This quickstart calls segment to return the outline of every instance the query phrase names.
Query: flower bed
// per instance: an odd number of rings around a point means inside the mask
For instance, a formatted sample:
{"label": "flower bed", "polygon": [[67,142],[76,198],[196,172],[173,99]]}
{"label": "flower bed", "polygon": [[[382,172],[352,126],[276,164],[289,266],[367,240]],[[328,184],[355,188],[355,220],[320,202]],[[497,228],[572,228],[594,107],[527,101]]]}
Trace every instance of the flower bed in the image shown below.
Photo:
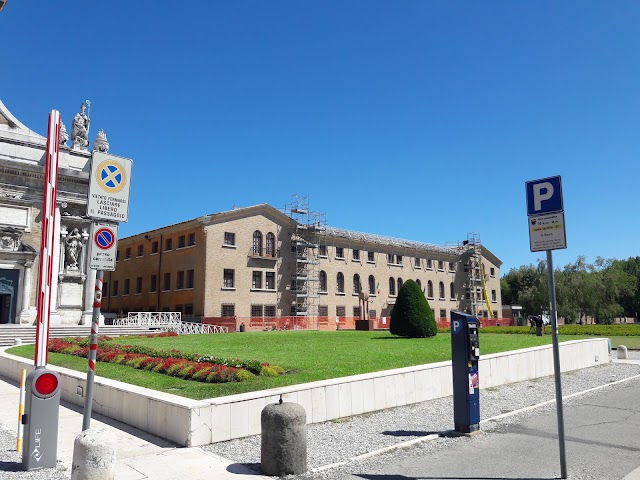
{"label": "flower bed", "polygon": [[[164,351],[142,346],[122,345],[112,345],[107,342],[113,338],[105,336],[99,338],[96,356],[97,361],[120,364],[134,368],[173,376],[188,380],[211,383],[220,383],[251,380],[259,375],[272,376],[283,374],[285,370],[278,366],[272,365],[254,360],[245,360],[185,353],[176,350]],[[52,352],[72,355],[87,358],[89,351],[89,338],[76,338],[50,339],[48,351]],[[175,332],[144,335],[148,337],[176,336]]]}

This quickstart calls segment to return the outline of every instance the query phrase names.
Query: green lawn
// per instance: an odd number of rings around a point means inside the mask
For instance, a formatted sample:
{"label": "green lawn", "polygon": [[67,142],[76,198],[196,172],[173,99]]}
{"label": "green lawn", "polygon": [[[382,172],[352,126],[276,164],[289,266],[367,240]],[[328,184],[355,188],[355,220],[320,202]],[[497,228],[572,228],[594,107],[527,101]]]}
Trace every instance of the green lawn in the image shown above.
{"label": "green lawn", "polygon": [[[116,338],[111,342],[132,345],[143,345],[164,350],[178,349],[184,352],[257,360],[279,365],[288,370],[288,374],[273,378],[263,378],[242,382],[222,384],[210,384],[184,380],[115,364],[97,362],[96,375],[196,399],[208,398],[370,372],[442,361],[450,359],[450,333],[440,333],[431,339],[406,339],[395,337],[387,332],[342,331],[334,332],[308,331],[274,331],[215,335],[186,335],[162,338],[124,337]],[[481,333],[481,354],[487,354],[547,344],[551,343],[551,334],[539,337],[531,335],[508,335]],[[49,363],[84,372],[88,369],[86,359],[60,354],[50,353]],[[9,353],[29,358],[35,357],[33,344],[11,348]],[[560,336],[560,341],[574,340],[577,336]]]}

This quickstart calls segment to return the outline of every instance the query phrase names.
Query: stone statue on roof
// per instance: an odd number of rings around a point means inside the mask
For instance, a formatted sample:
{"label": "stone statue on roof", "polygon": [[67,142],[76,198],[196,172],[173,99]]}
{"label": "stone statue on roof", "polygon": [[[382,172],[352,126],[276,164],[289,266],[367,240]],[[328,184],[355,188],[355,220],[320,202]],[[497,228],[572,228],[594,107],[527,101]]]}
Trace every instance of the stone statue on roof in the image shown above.
{"label": "stone statue on roof", "polygon": [[83,102],[80,107],[80,112],[76,114],[73,120],[72,131],[72,137],[73,147],[77,149],[85,150],[89,144],[88,135],[90,120],[89,116],[85,113],[86,109],[86,104]]}

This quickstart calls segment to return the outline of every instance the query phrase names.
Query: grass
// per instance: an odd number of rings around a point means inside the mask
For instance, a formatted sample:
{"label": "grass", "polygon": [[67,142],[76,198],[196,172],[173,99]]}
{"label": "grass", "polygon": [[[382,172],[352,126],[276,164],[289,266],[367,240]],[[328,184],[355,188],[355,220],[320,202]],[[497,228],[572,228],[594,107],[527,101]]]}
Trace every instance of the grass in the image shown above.
{"label": "grass", "polygon": [[[442,361],[451,359],[450,333],[440,333],[431,339],[406,339],[395,337],[387,332],[342,331],[336,332],[310,331],[275,331],[219,335],[186,335],[164,338],[122,337],[113,339],[112,343],[132,345],[143,345],[163,350],[177,349],[184,352],[257,360],[283,366],[289,373],[283,376],[222,384],[209,384],[185,380],[114,364],[98,362],[96,368],[97,375],[132,384],[196,399],[208,398],[345,376]],[[551,344],[551,334],[540,337],[529,335],[507,335],[483,333],[481,337],[481,354],[487,354],[547,344]],[[49,363],[83,372],[87,370],[87,359],[60,354],[49,353]],[[34,345],[26,345],[9,349],[9,353],[29,358],[34,358]],[[577,336],[560,336],[560,341],[574,340]]]}

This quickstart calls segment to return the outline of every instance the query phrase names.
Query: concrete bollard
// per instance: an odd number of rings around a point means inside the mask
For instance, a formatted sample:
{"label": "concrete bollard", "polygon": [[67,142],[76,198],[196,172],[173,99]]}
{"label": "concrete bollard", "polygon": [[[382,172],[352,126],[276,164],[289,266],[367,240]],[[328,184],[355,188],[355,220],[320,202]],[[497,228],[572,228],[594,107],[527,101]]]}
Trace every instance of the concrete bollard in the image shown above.
{"label": "concrete bollard", "polygon": [[261,417],[261,466],[263,474],[274,476],[283,476],[289,474],[301,474],[307,471],[307,451],[306,414],[305,410],[301,405],[289,402],[268,405],[262,410]]}
{"label": "concrete bollard", "polygon": [[14,345],[22,345],[22,339],[20,338],[15,338],[13,342]]}
{"label": "concrete bollard", "polygon": [[617,348],[617,358],[620,359],[628,359],[628,354],[627,347],[623,345],[619,345]]}
{"label": "concrete bollard", "polygon": [[115,476],[115,467],[117,438],[114,434],[104,429],[98,430],[89,429],[84,431],[75,438],[73,456],[71,476],[71,480],[113,480]]}

